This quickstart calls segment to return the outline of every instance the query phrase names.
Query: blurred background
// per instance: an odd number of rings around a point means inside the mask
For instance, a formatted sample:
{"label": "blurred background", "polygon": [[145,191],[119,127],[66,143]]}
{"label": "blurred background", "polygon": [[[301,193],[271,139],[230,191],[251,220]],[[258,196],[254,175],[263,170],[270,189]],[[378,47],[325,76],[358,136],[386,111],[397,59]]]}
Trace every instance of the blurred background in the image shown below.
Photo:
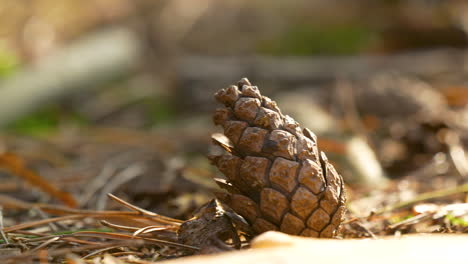
{"label": "blurred background", "polygon": [[[245,76],[266,95],[277,101],[281,108],[319,136],[319,147],[326,152],[348,182],[352,201],[372,195],[372,202],[355,203],[353,213],[364,214],[383,205],[410,198],[424,191],[461,186],[468,178],[468,163],[465,151],[468,137],[468,77],[467,58],[468,2],[461,0],[361,0],[347,1],[325,0],[257,0],[87,0],[1,0],[0,5],[0,151],[20,160],[57,189],[72,194],[76,204],[84,208],[103,209],[108,207],[106,193],[114,193],[147,209],[175,217],[186,218],[193,209],[210,198],[210,191],[217,189],[210,178],[220,175],[205,158],[209,151],[210,134],[220,130],[211,124],[211,114],[216,106],[211,94]],[[22,200],[47,202],[66,199],[17,171],[12,173],[10,159],[2,163],[6,169],[0,175],[0,192]],[[378,190],[385,190],[385,196],[375,195]]]}

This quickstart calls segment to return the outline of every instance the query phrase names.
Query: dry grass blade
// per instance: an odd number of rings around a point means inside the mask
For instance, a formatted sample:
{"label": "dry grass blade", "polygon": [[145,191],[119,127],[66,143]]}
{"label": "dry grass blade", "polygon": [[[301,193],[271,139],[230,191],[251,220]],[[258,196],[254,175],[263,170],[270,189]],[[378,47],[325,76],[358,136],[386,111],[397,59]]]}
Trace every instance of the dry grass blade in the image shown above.
{"label": "dry grass blade", "polygon": [[373,239],[378,239],[378,238],[371,230],[361,223],[359,222],[354,223],[358,226],[367,234]]}
{"label": "dry grass blade", "polygon": [[121,214],[108,214],[105,212],[100,213],[92,214],[79,214],[62,216],[53,218],[45,219],[29,222],[24,223],[9,227],[4,228],[3,231],[7,233],[16,231],[37,226],[44,225],[49,223],[62,221],[76,219],[80,219],[88,217],[99,218],[104,218],[115,219],[129,222],[133,223],[137,223],[144,226],[146,225],[155,224],[149,219],[137,216],[133,216],[133,218],[131,214],[126,214],[122,211]]}
{"label": "dry grass blade", "polygon": [[[48,225],[50,229],[52,232],[56,232],[61,229],[66,229],[65,225],[64,227],[60,222],[50,222],[52,223],[48,223]],[[32,209],[33,212],[37,214],[40,218],[45,219],[51,218],[48,215],[40,209],[36,207]]]}
{"label": "dry grass blade", "polygon": [[59,240],[60,240],[60,237],[54,237],[52,238],[51,238],[46,241],[35,248],[31,249],[30,252],[31,253],[37,252],[37,251],[42,249],[46,247],[50,244]]}
{"label": "dry grass blade", "polygon": [[402,221],[388,226],[387,228],[390,229],[395,229],[400,228],[404,226],[413,224],[424,220],[428,218],[430,218],[431,214],[429,213],[423,213],[407,219]]}
{"label": "dry grass blade", "polygon": [[29,238],[31,239],[25,238],[27,239],[21,239],[25,242],[38,242],[46,240],[55,239],[59,239],[63,236],[57,235],[40,235],[39,237],[35,238]]}
{"label": "dry grass blade", "polygon": [[406,201],[399,202],[395,204],[390,205],[379,210],[374,213],[374,215],[382,214],[385,213],[390,212],[394,210],[404,208],[414,204],[420,202],[432,199],[439,198],[456,194],[468,192],[468,184],[464,184],[453,188],[451,188],[423,193],[410,200]]}
{"label": "dry grass blade", "polygon": [[[120,252],[111,253],[111,256],[115,257],[124,256],[134,257],[137,256],[143,256],[146,254],[142,252],[126,251],[122,251]],[[133,261],[132,261],[129,263],[137,263]]]}
{"label": "dry grass blade", "polygon": [[[76,247],[70,247],[58,249],[53,250],[53,249],[48,250],[49,257],[51,257],[67,255],[73,252],[79,253],[87,251],[92,250],[109,247],[128,246],[142,246],[142,240],[134,240],[132,241],[121,241],[117,243],[115,242],[102,242],[98,244],[78,246]],[[22,254],[15,256],[0,256],[0,263],[4,264],[15,263],[30,263],[25,261],[29,259],[36,257],[34,252],[26,252]]]}
{"label": "dry grass blade", "polygon": [[172,230],[171,229],[170,227],[152,226],[147,226],[149,227],[145,227],[138,230],[133,233],[133,236],[138,236],[140,234],[145,234],[160,231]]}
{"label": "dry grass blade", "polygon": [[61,201],[69,207],[76,208],[78,204],[74,197],[70,193],[62,191],[58,189],[52,185],[46,180],[36,173],[26,168],[24,160],[16,155],[12,153],[0,153],[0,166],[8,170],[14,175],[20,177],[32,185],[37,187],[43,191],[47,193],[53,197]]}
{"label": "dry grass blade", "polygon": [[96,207],[98,210],[102,210],[106,208],[108,198],[108,194],[112,192],[121,186],[142,174],[144,174],[147,169],[147,167],[144,163],[140,162],[135,162],[114,175],[103,187],[100,193],[97,198]]}
{"label": "dry grass blade", "polygon": [[96,250],[82,257],[82,259],[86,259],[100,254],[113,249],[119,248],[119,246],[110,246],[112,247],[108,247]]}
{"label": "dry grass blade", "polygon": [[1,206],[0,207],[0,235],[2,239],[3,239],[6,244],[9,244],[9,242],[6,235],[4,231],[3,220],[3,210]]}
{"label": "dry grass blade", "polygon": [[93,237],[106,239],[121,240],[125,240],[140,239],[150,243],[165,246],[169,246],[187,249],[196,251],[200,249],[199,248],[178,243],[157,239],[141,237],[134,236],[123,234],[114,233],[98,232],[88,231],[85,231],[81,232],[77,232],[66,236],[78,236]]}
{"label": "dry grass blade", "polygon": [[57,238],[63,241],[64,241],[77,244],[90,245],[99,245],[103,243],[97,242],[84,240],[71,237],[67,237],[66,235],[48,235],[39,233],[24,231],[17,231],[16,234],[23,234],[35,236],[37,238],[31,238],[29,239],[25,238],[21,238],[21,241],[25,243],[37,242],[54,238]]}
{"label": "dry grass blade", "polygon": [[148,215],[153,217],[157,217],[159,219],[163,222],[165,222],[169,224],[179,224],[183,223],[183,221],[176,219],[160,215],[156,213],[152,212],[146,210],[131,204],[109,193],[108,196],[115,201],[124,206],[132,210],[139,212],[144,215]]}
{"label": "dry grass blade", "polygon": [[144,215],[156,216],[160,216],[158,214],[154,213],[136,206],[129,203],[125,201],[110,193],[106,194],[112,199],[118,203],[134,211],[136,211]]}
{"label": "dry grass blade", "polygon": [[43,225],[54,222],[67,220],[76,219],[87,217],[86,215],[66,215],[68,216],[64,216],[47,219],[44,219],[36,221],[28,222],[9,227],[4,228],[3,231],[7,233],[16,231],[37,226]]}
{"label": "dry grass blade", "polygon": [[114,224],[104,220],[101,220],[100,223],[104,226],[106,226],[114,229],[126,231],[130,232],[134,232],[140,229],[137,228],[132,226],[127,226]]}
{"label": "dry grass blade", "polygon": [[90,182],[90,186],[84,190],[83,194],[79,198],[80,205],[83,206],[87,204],[90,200],[112,177],[116,172],[118,168],[117,164],[121,163],[123,159],[129,154],[127,153],[122,154],[124,155],[120,155],[108,161],[104,164],[102,169],[100,173]]}
{"label": "dry grass blade", "polygon": [[30,209],[37,208],[47,213],[55,215],[68,215],[72,214],[93,215],[99,214],[116,215],[114,214],[120,215],[124,214],[129,215],[133,215],[137,216],[142,214],[134,212],[110,211],[101,211],[85,210],[73,209],[66,207],[54,205],[35,203],[31,203],[27,202],[5,195],[0,194],[0,203],[4,208],[13,209]]}
{"label": "dry grass blade", "polygon": [[27,209],[32,208],[32,205],[31,204],[9,196],[0,194],[0,204],[3,208],[12,209]]}
{"label": "dry grass blade", "polygon": [[176,237],[176,233],[179,228],[179,226],[159,226],[161,225],[154,226],[154,225],[141,228],[138,228],[133,226],[129,226],[119,225],[103,220],[99,222],[104,226],[106,226],[117,230],[121,230],[134,233],[133,234],[133,236],[136,236],[140,234],[145,234],[160,231],[165,231],[172,232]]}
{"label": "dry grass blade", "polygon": [[[47,224],[54,222],[87,218],[88,217],[102,219],[107,219],[112,220],[117,222],[126,223],[130,225],[133,225],[139,228],[149,226],[153,227],[160,222],[156,221],[152,221],[152,219],[139,216],[134,216],[126,214],[116,215],[101,213],[103,214],[87,215],[70,215],[41,220],[24,223],[9,227],[4,228],[4,232],[8,233],[13,232],[24,229],[30,228]],[[171,225],[166,227],[164,226],[160,226],[166,230],[176,230],[177,226]],[[119,225],[111,224],[110,227],[121,226],[123,225]],[[130,231],[135,231],[139,229],[135,228]]]}

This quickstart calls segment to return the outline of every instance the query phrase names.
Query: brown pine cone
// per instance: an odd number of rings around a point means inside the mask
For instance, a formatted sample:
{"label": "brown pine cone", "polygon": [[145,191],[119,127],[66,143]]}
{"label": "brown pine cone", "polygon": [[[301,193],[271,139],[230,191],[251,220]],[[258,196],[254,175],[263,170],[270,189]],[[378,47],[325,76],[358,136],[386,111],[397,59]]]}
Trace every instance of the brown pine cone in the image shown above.
{"label": "brown pine cone", "polygon": [[276,103],[269,98],[261,95],[257,87],[253,85],[244,77],[239,83],[220,90],[215,95],[216,100],[225,105],[214,113],[214,124],[223,126],[225,136],[231,141],[224,144],[217,142],[227,151],[222,155],[211,157],[213,162],[227,178],[225,182],[218,181],[219,185],[230,192],[217,194],[218,198],[228,205],[250,223],[254,232],[261,233],[270,230],[278,230],[289,234],[313,237],[335,237],[345,211],[345,195],[343,179],[328,161],[324,153],[318,151],[316,136],[306,128],[302,129],[296,121],[287,115],[283,115]]}

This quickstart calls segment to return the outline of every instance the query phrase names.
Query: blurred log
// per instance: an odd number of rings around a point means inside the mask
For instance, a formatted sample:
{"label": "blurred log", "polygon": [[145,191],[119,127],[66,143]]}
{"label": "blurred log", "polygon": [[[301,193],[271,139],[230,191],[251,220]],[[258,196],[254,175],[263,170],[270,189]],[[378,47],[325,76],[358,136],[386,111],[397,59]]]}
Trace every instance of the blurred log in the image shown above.
{"label": "blurred log", "polygon": [[132,72],[140,54],[140,48],[138,40],[129,29],[116,28],[92,34],[78,41],[50,56],[42,59],[37,63],[28,67],[0,83],[0,127],[36,109],[42,105],[57,100],[63,96],[81,92],[85,89],[99,87],[100,84],[114,80]]}
{"label": "blurred log", "polygon": [[185,95],[180,103],[189,110],[193,107],[209,109],[213,107],[207,100],[211,100],[211,94],[218,89],[234,81],[243,76],[247,77],[254,83],[261,84],[265,93],[270,95],[273,90],[309,87],[315,88],[334,83],[338,77],[359,80],[380,73],[397,72],[411,76],[420,77],[424,79],[445,78],[459,79],[466,74],[466,51],[454,49],[441,49],[388,56],[375,56],[369,55],[330,57],[260,57],[256,56],[248,57],[186,57],[178,65],[178,72],[180,93]]}
{"label": "blurred log", "polygon": [[259,56],[243,57],[200,57],[194,56],[186,58],[179,68],[180,75],[188,79],[203,80],[214,78],[230,78],[231,76],[248,75],[252,78],[264,80],[271,79],[275,81],[311,84],[322,80],[326,81],[335,79],[337,75],[342,76],[346,75],[363,77],[377,73],[395,70],[412,75],[430,76],[445,73],[463,72],[463,66],[465,62],[465,51],[454,49],[439,49],[433,50],[387,56],[360,55],[354,56],[282,57],[263,57]]}
{"label": "blurred log", "polygon": [[428,264],[451,263],[464,263],[466,259],[465,249],[468,242],[468,235],[432,235],[428,234],[420,235],[411,235],[399,238],[395,237],[375,240],[366,239],[356,240],[342,240],[316,239],[295,237],[275,232],[269,232],[261,235],[253,241],[252,249],[242,251],[209,256],[198,256],[160,262],[164,264],[206,264],[225,263],[229,264],[246,263],[264,264],[273,263],[281,264],[314,263],[328,263],[332,264],[355,263],[366,264],[381,263],[385,264],[404,263],[423,263]]}

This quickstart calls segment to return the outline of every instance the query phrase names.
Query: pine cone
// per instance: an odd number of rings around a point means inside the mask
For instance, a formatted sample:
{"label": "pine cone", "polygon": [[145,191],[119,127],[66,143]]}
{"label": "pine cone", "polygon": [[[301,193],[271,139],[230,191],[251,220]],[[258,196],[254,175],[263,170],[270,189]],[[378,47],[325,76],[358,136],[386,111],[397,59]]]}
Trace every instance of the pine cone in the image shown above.
{"label": "pine cone", "polygon": [[225,105],[214,113],[214,124],[223,126],[225,136],[231,141],[224,144],[214,138],[227,151],[223,154],[211,157],[212,161],[227,178],[224,182],[218,180],[218,184],[230,193],[217,193],[218,198],[247,220],[256,234],[271,230],[278,230],[289,234],[313,237],[335,237],[345,211],[345,195],[343,179],[328,161],[324,153],[318,150],[316,137],[308,128],[301,129],[298,123],[288,115],[283,115],[275,102],[269,98],[261,95],[257,87],[253,85],[244,77],[239,83],[220,90],[215,95],[216,100]]}

